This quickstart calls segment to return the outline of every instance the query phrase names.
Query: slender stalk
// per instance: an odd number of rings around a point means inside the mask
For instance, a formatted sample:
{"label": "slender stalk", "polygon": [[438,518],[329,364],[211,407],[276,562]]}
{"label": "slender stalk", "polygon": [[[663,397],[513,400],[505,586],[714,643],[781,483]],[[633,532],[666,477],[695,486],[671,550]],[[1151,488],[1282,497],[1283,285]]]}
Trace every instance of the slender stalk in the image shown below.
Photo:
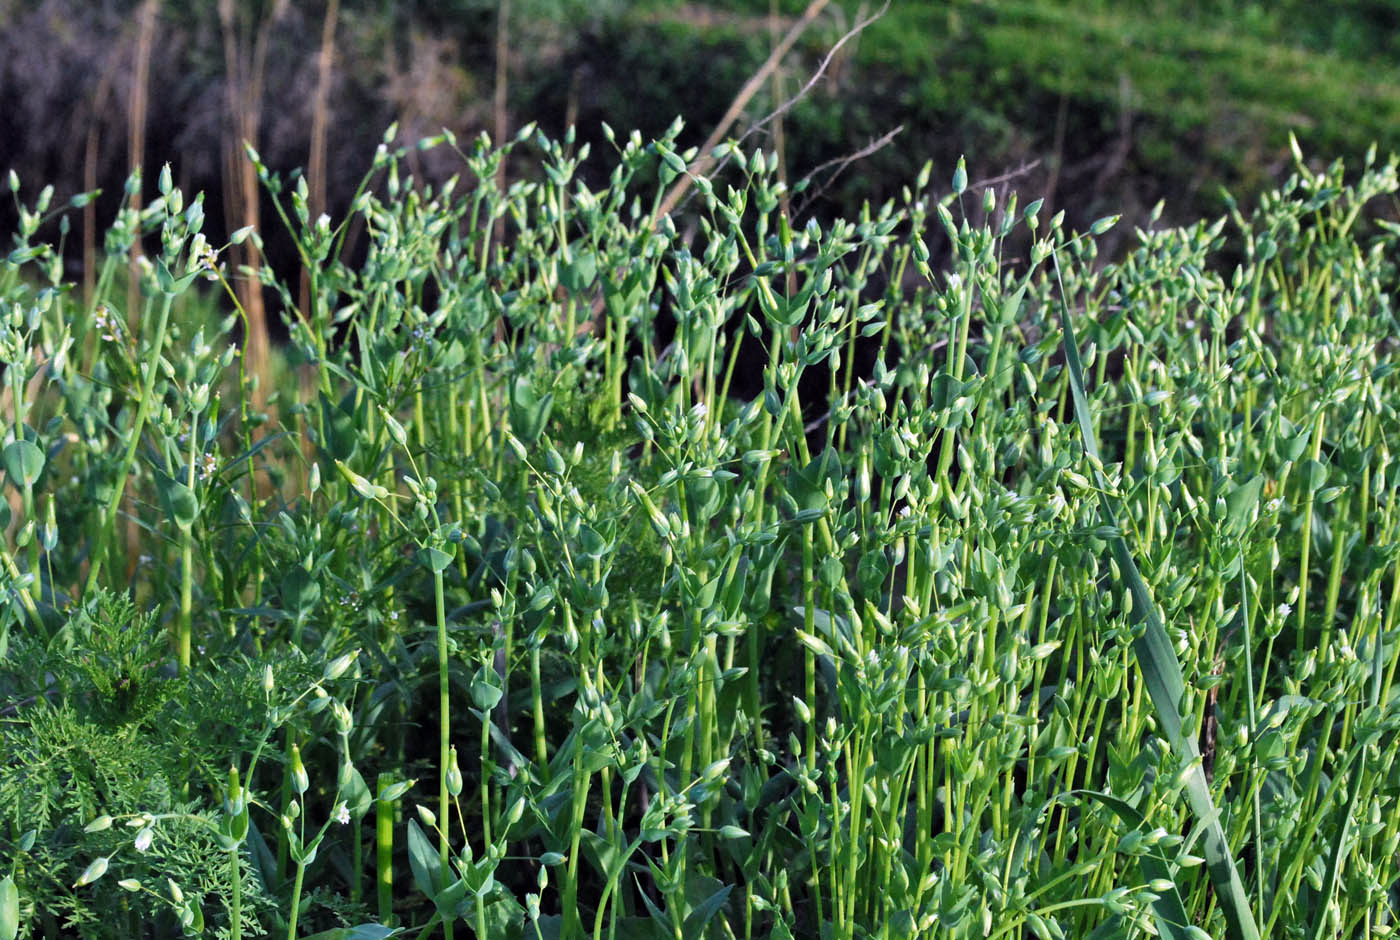
{"label": "slender stalk", "polygon": [[292,890],[287,935],[287,940],[296,940],[301,895],[303,888],[305,866],[304,862],[297,862]]}
{"label": "slender stalk", "polygon": [[[439,818],[441,822],[439,832],[439,860],[444,872],[450,871],[449,865],[450,851],[448,835],[449,799],[447,776],[449,765],[450,735],[450,683],[446,618],[443,575],[440,569],[434,572],[434,593],[437,628],[437,651],[439,690]],[[450,919],[443,918],[444,936],[449,940],[453,937],[453,925]]]}
{"label": "slender stalk", "polygon": [[238,850],[230,853],[230,877],[231,881],[230,916],[230,940],[241,940],[241,918],[242,908],[240,859]]}
{"label": "slender stalk", "polygon": [[[377,798],[375,803],[376,825],[376,890],[378,918],[381,924],[388,925],[392,923],[393,864],[392,860],[394,823],[394,803]],[[393,774],[381,771],[376,782],[377,792],[381,793],[393,783]]]}
{"label": "slender stalk", "polygon": [[[1315,491],[1310,479],[1304,479],[1304,484],[1307,488],[1303,498],[1298,585],[1298,601],[1296,615],[1297,652],[1301,658],[1306,647],[1305,632],[1310,576],[1309,568]],[[1315,465],[1321,454],[1325,415],[1319,411],[1312,432],[1311,458]]]}
{"label": "slender stalk", "polygon": [[[193,547],[192,525],[181,529],[181,584],[177,647],[178,667],[182,675],[189,672],[191,660],[192,624]],[[188,466],[186,485],[193,494],[195,486],[195,472],[198,437],[198,415],[196,412],[189,431]]]}
{"label": "slender stalk", "polygon": [[143,385],[134,421],[128,433],[126,448],[111,495],[102,513],[97,544],[93,546],[85,594],[90,594],[98,582],[103,562],[107,553],[115,520],[146,421],[152,407],[159,361],[165,339],[173,298],[173,294],[163,293],[155,330],[143,373]]}

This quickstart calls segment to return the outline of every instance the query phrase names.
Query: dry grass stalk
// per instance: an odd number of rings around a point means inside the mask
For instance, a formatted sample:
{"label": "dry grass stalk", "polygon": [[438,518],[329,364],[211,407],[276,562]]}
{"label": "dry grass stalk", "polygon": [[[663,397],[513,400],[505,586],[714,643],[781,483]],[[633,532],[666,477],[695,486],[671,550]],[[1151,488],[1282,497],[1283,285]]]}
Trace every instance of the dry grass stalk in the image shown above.
{"label": "dry grass stalk", "polygon": [[[140,169],[144,162],[146,117],[149,89],[149,66],[159,0],[145,0],[138,13],[137,41],[133,70],[132,90],[128,115],[128,153],[129,171],[133,173]],[[134,334],[139,330],[139,271],[138,260],[141,256],[141,245],[139,239],[132,243],[129,261],[129,276],[127,298],[127,324]],[[138,186],[130,197],[132,208],[139,212],[142,206],[142,191]]]}
{"label": "dry grass stalk", "polygon": [[[128,152],[130,172],[136,173],[144,163],[146,119],[149,91],[149,69],[157,15],[160,4],[159,0],[145,0],[140,9],[132,91],[128,116]],[[129,255],[127,294],[127,323],[132,335],[140,335],[140,260],[142,256],[142,245],[139,237],[133,241]],[[139,522],[134,514],[129,514],[125,534],[128,550],[128,577],[133,576],[140,540]],[[142,205],[142,191],[139,184],[130,195],[131,207],[139,212]]]}
{"label": "dry grass stalk", "polygon": [[[234,0],[220,0],[218,10],[223,40],[229,99],[230,139],[224,162],[226,199],[230,230],[258,224],[260,198],[255,168],[242,152],[243,144],[257,145],[268,43],[272,26],[286,13],[288,0],[277,0],[268,16],[258,22],[251,38],[238,26]],[[234,249],[234,261],[248,268],[248,276],[238,281],[240,300],[247,315],[248,331],[244,344],[247,369],[257,382],[252,399],[255,410],[261,411],[266,406],[268,381],[267,370],[270,346],[259,270],[260,260],[256,246],[250,240]]]}

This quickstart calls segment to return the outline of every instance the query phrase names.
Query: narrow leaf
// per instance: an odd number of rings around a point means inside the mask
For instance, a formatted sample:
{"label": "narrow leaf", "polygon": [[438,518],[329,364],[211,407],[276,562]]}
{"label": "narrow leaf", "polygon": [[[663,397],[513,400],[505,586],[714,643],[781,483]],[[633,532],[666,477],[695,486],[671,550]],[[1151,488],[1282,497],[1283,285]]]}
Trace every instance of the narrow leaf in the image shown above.
{"label": "narrow leaf", "polygon": [[[1198,825],[1202,826],[1205,858],[1230,937],[1240,940],[1259,940],[1259,930],[1249,908],[1248,898],[1236,867],[1199,758],[1196,736],[1183,730],[1179,709],[1185,686],[1179,662],[1151,594],[1138,569],[1124,537],[1119,534],[1107,540],[1124,582],[1123,588],[1131,595],[1134,630],[1133,651],[1158,720],[1172,749],[1191,769],[1184,780],[1188,799]],[[1086,461],[1097,480],[1102,523],[1117,528],[1109,482],[1103,474],[1079,354],[1058,263],[1058,254],[1052,256],[1061,293],[1063,344],[1076,418],[1081,430]]]}

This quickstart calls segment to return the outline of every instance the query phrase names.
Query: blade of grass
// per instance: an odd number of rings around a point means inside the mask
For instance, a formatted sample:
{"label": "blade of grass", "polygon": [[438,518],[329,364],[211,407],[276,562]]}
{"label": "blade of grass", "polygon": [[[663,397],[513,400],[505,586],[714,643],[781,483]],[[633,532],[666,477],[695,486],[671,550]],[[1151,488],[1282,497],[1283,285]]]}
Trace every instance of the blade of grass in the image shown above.
{"label": "blade of grass", "polygon": [[[1122,532],[1107,539],[1127,591],[1132,595],[1133,651],[1157,716],[1169,743],[1188,768],[1184,781],[1188,799],[1198,825],[1204,828],[1203,846],[1208,869],[1231,937],[1240,940],[1258,940],[1260,935],[1250,909],[1247,894],[1232,857],[1203,769],[1194,735],[1185,734],[1179,710],[1185,689],[1180,664],[1148,588],[1138,570]],[[1084,450],[1099,489],[1099,502],[1103,523],[1117,531],[1117,523],[1097,447],[1079,356],[1056,250],[1051,253],[1060,290],[1064,352],[1076,419],[1081,429]]]}
{"label": "blade of grass", "polygon": [[[1243,635],[1242,641],[1245,666],[1247,728],[1251,741],[1257,740],[1258,726],[1253,669],[1253,639],[1247,575],[1242,550],[1239,557],[1240,567],[1240,618]],[[1251,828],[1251,837],[1257,853],[1263,842],[1260,788],[1255,785],[1252,789],[1251,807],[1252,811]],[[1266,917],[1263,891],[1264,879],[1262,872],[1256,877],[1256,909],[1261,917]],[[1252,773],[1263,773],[1262,768],[1252,768]],[[1266,680],[1267,676],[1261,676],[1261,684]]]}
{"label": "blade of grass", "polygon": [[[1175,883],[1171,863],[1157,847],[1137,856],[1139,868],[1143,881],[1149,884],[1157,880],[1167,880],[1173,883],[1171,890],[1162,892],[1151,904],[1159,936],[1167,940],[1189,937],[1190,919]],[[1133,805],[1108,793],[1084,789],[1067,792],[1056,797],[1052,802],[1062,801],[1077,797],[1091,798],[1113,811],[1126,825],[1139,832],[1148,832],[1144,816]]]}

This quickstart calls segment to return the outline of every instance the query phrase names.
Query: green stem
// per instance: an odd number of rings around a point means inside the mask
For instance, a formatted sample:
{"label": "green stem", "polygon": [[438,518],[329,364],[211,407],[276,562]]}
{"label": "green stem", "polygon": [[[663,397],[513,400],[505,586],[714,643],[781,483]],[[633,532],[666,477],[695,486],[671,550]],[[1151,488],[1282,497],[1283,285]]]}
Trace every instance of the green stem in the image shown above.
{"label": "green stem", "polygon": [[239,850],[230,851],[231,900],[230,905],[230,940],[241,940],[241,876]]}
{"label": "green stem", "polygon": [[[442,871],[449,872],[449,846],[448,842],[449,798],[447,775],[449,763],[450,713],[450,689],[448,647],[443,578],[442,571],[434,571],[434,591],[437,626],[437,650],[438,656],[440,725],[439,742],[439,818],[442,822],[439,832],[439,854]],[[443,918],[444,936],[449,940],[453,937],[453,926],[450,920]]]}
{"label": "green stem", "polygon": [[[1297,651],[1300,659],[1305,649],[1305,630],[1309,580],[1309,569],[1313,511],[1315,494],[1310,480],[1305,480],[1308,490],[1304,496],[1300,556],[1300,565],[1298,579],[1298,598],[1296,630],[1297,634]],[[1324,425],[1324,414],[1319,413],[1313,431],[1311,460],[1315,462],[1320,459]]]}
{"label": "green stem", "polygon": [[295,875],[292,893],[287,936],[288,940],[296,940],[296,934],[301,894],[303,885],[305,866],[304,862],[298,862]]}
{"label": "green stem", "polygon": [[[189,673],[191,660],[192,618],[192,588],[193,540],[192,525],[181,530],[181,587],[177,645],[177,654],[180,675]],[[188,466],[186,484],[192,493],[195,486],[195,466],[198,431],[198,415],[196,414],[189,430]]]}
{"label": "green stem", "polygon": [[[379,799],[376,803],[376,875],[378,918],[381,924],[390,925],[392,915],[393,868],[392,864],[394,805],[391,801]],[[377,780],[377,791],[382,794],[394,779],[390,773],[380,773]]]}
{"label": "green stem", "polygon": [[136,416],[128,437],[127,446],[112,493],[102,515],[98,541],[91,553],[91,564],[84,594],[91,593],[97,583],[110,540],[115,519],[145,424],[151,408],[161,351],[163,347],[174,295],[165,292],[143,375],[144,382]]}

